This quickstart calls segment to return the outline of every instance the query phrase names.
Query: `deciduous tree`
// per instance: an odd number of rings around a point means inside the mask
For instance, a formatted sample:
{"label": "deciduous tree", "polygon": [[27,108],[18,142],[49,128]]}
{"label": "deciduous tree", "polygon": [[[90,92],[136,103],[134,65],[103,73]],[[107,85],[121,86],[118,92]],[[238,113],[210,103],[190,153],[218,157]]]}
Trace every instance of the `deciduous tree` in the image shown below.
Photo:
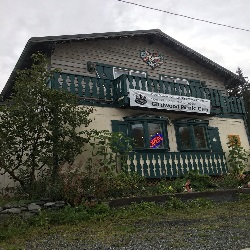
{"label": "deciduous tree", "polygon": [[93,111],[93,107],[78,106],[78,101],[77,97],[63,90],[53,90],[48,86],[55,70],[50,70],[45,56],[39,53],[32,56],[33,62],[31,68],[18,71],[15,82],[12,96],[0,108],[0,168],[10,175],[13,179],[19,183],[24,190],[28,190],[36,180],[38,175],[46,172],[50,174],[53,182],[58,176],[59,166],[68,163],[72,163],[77,155],[81,153],[84,145],[89,140],[84,136],[84,132],[77,129],[81,126],[88,126],[91,121],[89,116]]}

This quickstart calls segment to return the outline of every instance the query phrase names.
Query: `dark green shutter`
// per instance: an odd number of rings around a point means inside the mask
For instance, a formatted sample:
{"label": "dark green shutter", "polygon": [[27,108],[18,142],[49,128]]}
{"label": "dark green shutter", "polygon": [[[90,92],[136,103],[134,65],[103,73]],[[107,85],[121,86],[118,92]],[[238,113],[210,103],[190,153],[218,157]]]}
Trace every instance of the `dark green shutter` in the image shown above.
{"label": "dark green shutter", "polygon": [[128,123],[124,121],[112,120],[111,119],[112,125],[112,132],[119,132],[124,133],[124,135],[128,136]]}
{"label": "dark green shutter", "polygon": [[218,128],[214,127],[207,127],[208,134],[210,145],[212,152],[221,152],[223,151],[220,139]]}
{"label": "dark green shutter", "polygon": [[[128,136],[128,123],[124,121],[112,120],[111,119],[112,127],[112,132],[119,132],[124,134],[124,136]],[[123,142],[121,141],[120,145],[115,145],[118,147],[120,147],[120,150],[123,151],[125,150],[125,142]]]}

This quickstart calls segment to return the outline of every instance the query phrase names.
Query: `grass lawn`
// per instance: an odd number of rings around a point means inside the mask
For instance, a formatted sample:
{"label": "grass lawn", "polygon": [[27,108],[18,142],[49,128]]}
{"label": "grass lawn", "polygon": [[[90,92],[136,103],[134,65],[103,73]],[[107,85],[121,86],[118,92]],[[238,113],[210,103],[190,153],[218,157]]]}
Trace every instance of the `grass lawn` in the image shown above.
{"label": "grass lawn", "polygon": [[[126,246],[134,238],[143,242],[154,242],[155,239],[165,239],[165,244],[173,249],[179,249],[189,247],[190,243],[187,237],[194,237],[199,244],[206,245],[217,237],[220,232],[222,234],[231,231],[233,241],[241,241],[246,238],[246,233],[250,232],[250,201],[247,196],[239,202],[213,204],[203,199],[194,200],[193,202],[184,203],[178,200],[173,200],[167,204],[159,205],[152,203],[148,203],[134,204],[125,208],[115,209],[110,209],[106,206],[102,205],[96,207],[92,209],[84,207],[74,208],[67,208],[63,210],[55,212],[43,212],[39,215],[28,220],[24,220],[18,217],[14,217],[0,221],[0,249],[40,249],[38,245],[45,241],[49,240],[58,247],[57,241],[72,242],[80,241],[91,247],[91,244],[97,242],[105,246]],[[29,248],[26,246],[29,241]]]}

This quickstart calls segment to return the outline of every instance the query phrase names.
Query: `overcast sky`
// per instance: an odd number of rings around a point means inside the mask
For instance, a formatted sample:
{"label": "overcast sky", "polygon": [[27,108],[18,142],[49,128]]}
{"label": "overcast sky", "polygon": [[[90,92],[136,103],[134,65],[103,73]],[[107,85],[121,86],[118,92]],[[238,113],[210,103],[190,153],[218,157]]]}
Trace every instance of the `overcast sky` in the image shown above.
{"label": "overcast sky", "polygon": [[[224,67],[234,72],[236,71],[237,67],[241,67],[245,76],[250,77],[250,32],[242,31],[209,24],[159,12],[124,3],[117,0],[45,0],[38,1],[34,0],[0,0],[0,92],[6,83],[11,73],[29,38],[34,37],[64,35],[83,34],[105,32],[125,31],[153,29],[157,28]],[[151,0],[128,0],[128,1],[180,14],[242,28],[250,30],[250,0],[159,0],[155,1]]]}

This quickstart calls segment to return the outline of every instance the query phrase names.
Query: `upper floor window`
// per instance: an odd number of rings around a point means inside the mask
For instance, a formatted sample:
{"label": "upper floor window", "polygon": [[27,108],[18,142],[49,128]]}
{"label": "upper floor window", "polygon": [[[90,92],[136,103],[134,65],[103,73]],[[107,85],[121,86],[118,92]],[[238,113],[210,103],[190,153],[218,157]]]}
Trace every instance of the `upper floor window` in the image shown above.
{"label": "upper floor window", "polygon": [[178,149],[179,151],[198,150],[209,150],[210,148],[209,137],[207,129],[208,129],[208,121],[202,120],[183,120],[179,121],[174,122],[176,133]]}

